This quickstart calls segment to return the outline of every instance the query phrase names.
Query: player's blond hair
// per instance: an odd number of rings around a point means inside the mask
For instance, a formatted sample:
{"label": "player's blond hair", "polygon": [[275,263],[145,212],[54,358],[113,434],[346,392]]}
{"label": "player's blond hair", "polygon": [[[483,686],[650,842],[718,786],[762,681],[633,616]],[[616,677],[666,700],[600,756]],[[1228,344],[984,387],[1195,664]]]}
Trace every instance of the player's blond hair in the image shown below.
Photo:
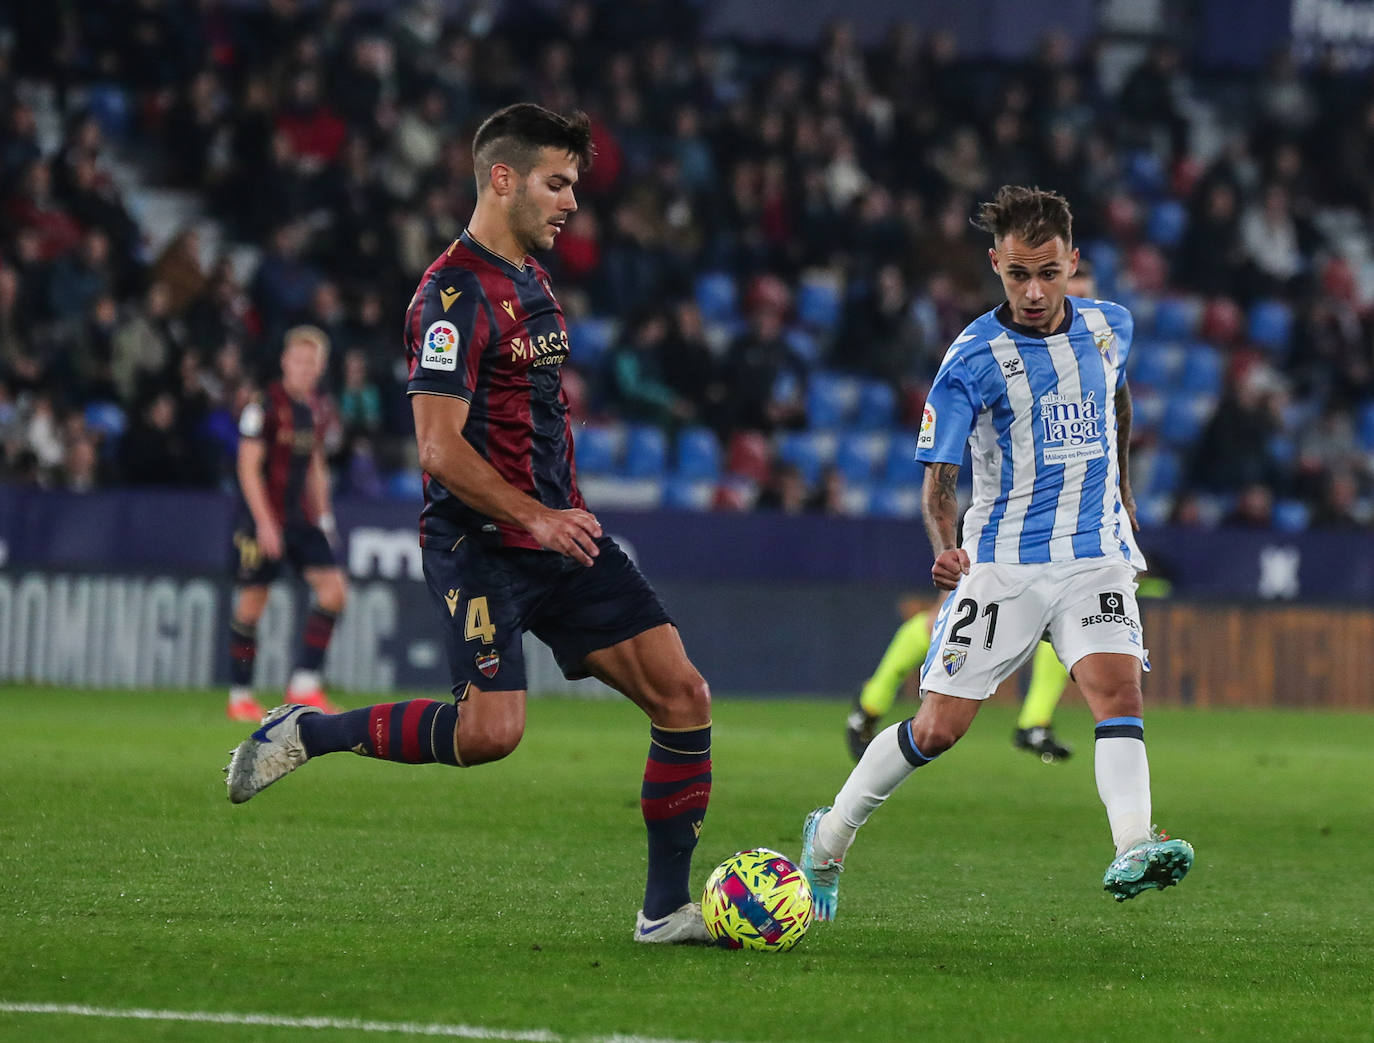
{"label": "player's blond hair", "polygon": [[315,344],[319,349],[323,359],[328,359],[331,347],[331,342],[327,333],[321,328],[312,324],[300,324],[287,330],[283,338],[283,352],[293,343],[298,340],[308,341]]}

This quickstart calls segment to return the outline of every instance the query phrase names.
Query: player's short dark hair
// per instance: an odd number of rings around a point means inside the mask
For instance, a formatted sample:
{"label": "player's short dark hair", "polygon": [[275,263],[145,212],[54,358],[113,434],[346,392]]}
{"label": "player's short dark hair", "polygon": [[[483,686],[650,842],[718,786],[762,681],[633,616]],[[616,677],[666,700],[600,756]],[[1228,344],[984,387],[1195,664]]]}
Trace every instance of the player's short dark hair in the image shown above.
{"label": "player's short dark hair", "polygon": [[540,150],[550,147],[561,149],[576,158],[580,171],[591,167],[595,153],[588,116],[579,110],[566,117],[533,103],[517,103],[497,111],[482,123],[475,134],[472,147],[479,191],[485,186],[484,172],[489,172],[492,165],[499,162],[509,166],[522,175],[527,174],[536,164]]}
{"label": "player's short dark hair", "polygon": [[1066,245],[1072,246],[1072,216],[1068,201],[1057,193],[1035,187],[1005,185],[1000,188],[992,201],[980,204],[977,215],[972,221],[974,226],[992,234],[995,240],[1000,240],[1013,233],[1029,247],[1037,247],[1056,237],[1061,238]]}

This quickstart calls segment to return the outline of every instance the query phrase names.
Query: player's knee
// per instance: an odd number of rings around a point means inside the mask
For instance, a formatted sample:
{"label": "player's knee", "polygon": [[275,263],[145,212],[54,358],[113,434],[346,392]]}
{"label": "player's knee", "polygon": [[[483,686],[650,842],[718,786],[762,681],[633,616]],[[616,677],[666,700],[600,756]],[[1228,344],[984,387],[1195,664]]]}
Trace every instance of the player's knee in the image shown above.
{"label": "player's knee", "polygon": [[912,737],[917,749],[926,757],[934,757],[950,749],[964,734],[963,730],[950,722],[939,720],[922,720],[918,714],[913,723]]}
{"label": "player's knee", "polygon": [[1131,716],[1143,716],[1143,695],[1141,685],[1135,681],[1122,681],[1104,685],[1095,693],[1084,693],[1087,698],[1098,705],[1104,717]]}
{"label": "player's knee", "polygon": [[329,578],[321,582],[316,591],[316,597],[319,607],[332,614],[336,615],[341,614],[346,605],[348,596],[348,589],[346,581],[341,574]]}
{"label": "player's knee", "polygon": [[459,708],[458,750],[463,764],[469,766],[497,761],[507,756],[516,749],[522,739],[525,725],[524,707],[511,705],[492,712],[490,705],[481,713],[466,712],[468,708]]}
{"label": "player's knee", "polygon": [[649,701],[650,717],[655,723],[665,727],[691,727],[705,724],[710,720],[711,706],[710,688],[705,679],[693,671],[688,675],[675,680],[653,694]]}

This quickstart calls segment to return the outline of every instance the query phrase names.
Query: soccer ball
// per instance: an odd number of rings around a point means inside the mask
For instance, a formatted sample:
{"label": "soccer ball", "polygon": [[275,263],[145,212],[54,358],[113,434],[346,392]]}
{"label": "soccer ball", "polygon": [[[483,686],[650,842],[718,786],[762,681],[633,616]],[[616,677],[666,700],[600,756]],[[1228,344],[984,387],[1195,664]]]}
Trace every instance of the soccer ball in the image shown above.
{"label": "soccer ball", "polygon": [[761,848],[737,853],[714,870],[706,882],[702,902],[702,910],[706,928],[718,945],[725,948],[782,951],[791,949],[803,938],[813,918],[813,896],[806,878],[794,863],[776,851]]}

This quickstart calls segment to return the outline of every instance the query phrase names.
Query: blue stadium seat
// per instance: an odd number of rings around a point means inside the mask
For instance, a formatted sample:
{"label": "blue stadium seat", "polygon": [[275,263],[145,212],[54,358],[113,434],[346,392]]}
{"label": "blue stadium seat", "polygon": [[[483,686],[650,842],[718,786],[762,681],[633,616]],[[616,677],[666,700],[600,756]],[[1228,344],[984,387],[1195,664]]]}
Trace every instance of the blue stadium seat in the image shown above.
{"label": "blue stadium seat", "polygon": [[1173,447],[1188,447],[1196,442],[1215,408],[1216,398],[1210,395],[1179,392],[1170,398],[1162,419],[1159,433],[1165,443]]}
{"label": "blue stadium seat", "polygon": [[1176,199],[1164,199],[1154,204],[1151,208],[1146,224],[1145,234],[1148,241],[1168,251],[1178,246],[1186,233],[1188,225],[1188,213],[1183,204]]}
{"label": "blue stadium seat", "polygon": [[1198,342],[1188,349],[1182,369],[1179,382],[1180,387],[1191,393],[1202,393],[1219,397],[1223,389],[1225,374],[1225,361],[1221,353],[1207,344]]}
{"label": "blue stadium seat", "polygon": [[1298,450],[1296,439],[1286,433],[1278,432],[1271,436],[1267,444],[1269,455],[1272,460],[1280,466],[1285,467],[1292,466],[1296,461]]}
{"label": "blue stadium seat", "polygon": [[626,432],[625,448],[622,472],[626,477],[637,478],[662,477],[667,469],[667,439],[662,429],[649,425],[632,425]]}
{"label": "blue stadium seat", "polygon": [[886,464],[890,438],[883,434],[867,434],[848,432],[840,436],[836,447],[835,466],[850,485],[869,482],[878,471],[881,464]]}
{"label": "blue stadium seat", "polygon": [[1162,391],[1173,388],[1182,369],[1186,356],[1186,351],[1181,345],[1162,341],[1147,340],[1135,343],[1128,357],[1128,377],[1131,383]]}
{"label": "blue stadium seat", "polygon": [[406,470],[394,472],[386,481],[386,498],[393,500],[418,502],[423,499],[424,495],[422,474],[417,470]]}
{"label": "blue stadium seat", "polygon": [[889,486],[913,486],[920,487],[924,479],[924,465],[915,460],[916,436],[911,434],[902,434],[893,438],[889,446],[885,468],[885,480]]}
{"label": "blue stadium seat", "polygon": [[1251,307],[1248,318],[1248,333],[1251,340],[1271,353],[1279,355],[1286,353],[1292,333],[1293,315],[1291,308],[1281,300],[1258,301]]}
{"label": "blue stadium seat", "polygon": [[855,378],[820,370],[810,374],[807,389],[807,410],[809,426],[814,429],[826,430],[840,427],[846,424],[858,404],[861,390],[860,382]]}
{"label": "blue stadium seat", "polygon": [[1120,271],[1120,254],[1118,248],[1108,240],[1092,240],[1083,244],[1082,252],[1092,265],[1099,295],[1113,299]]}
{"label": "blue stadium seat", "polygon": [[820,340],[808,331],[793,326],[785,332],[783,339],[786,344],[797,357],[809,367],[815,366],[820,360],[822,352],[822,346]]}
{"label": "blue stadium seat", "polygon": [[1167,183],[1167,171],[1161,158],[1154,151],[1141,150],[1129,153],[1125,165],[1125,174],[1128,185],[1133,194],[1150,199],[1155,199],[1162,195]]}
{"label": "blue stadium seat", "polygon": [[859,391],[857,407],[853,420],[854,426],[861,430],[886,430],[894,424],[896,412],[896,394],[891,385],[882,381],[868,380],[862,382]]}
{"label": "blue stadium seat", "polygon": [[919,487],[886,485],[873,489],[869,504],[869,514],[880,517],[903,518],[914,518],[920,514],[921,493]]}
{"label": "blue stadium seat", "polygon": [[1154,336],[1163,341],[1186,341],[1192,339],[1195,333],[1201,310],[1200,304],[1194,300],[1178,297],[1166,297],[1159,300],[1156,307],[1154,319]]}
{"label": "blue stadium seat", "polygon": [[1182,475],[1182,466],[1180,454],[1165,449],[1158,449],[1151,454],[1144,492],[1146,496],[1162,496],[1171,494],[1178,489]]}
{"label": "blue stadium seat", "polygon": [[695,299],[704,321],[711,323],[730,323],[739,317],[738,304],[738,290],[733,276],[724,272],[706,272],[697,277],[694,289]]}
{"label": "blue stadium seat", "polygon": [[132,123],[133,109],[128,92],[124,88],[112,83],[91,84],[86,90],[85,106],[99,124],[104,134],[112,139],[121,139],[126,136]]}
{"label": "blue stadium seat", "polygon": [[578,471],[587,474],[609,474],[615,472],[617,459],[623,438],[623,432],[615,428],[603,426],[587,426],[574,431],[575,459]]}
{"label": "blue stadium seat", "polygon": [[1308,526],[1310,515],[1309,508],[1302,501],[1290,499],[1282,499],[1275,502],[1272,518],[1274,527],[1280,531],[1293,533],[1305,530]]}
{"label": "blue stadium seat", "polygon": [[669,479],[666,483],[664,493],[664,506],[669,509],[699,511],[710,510],[716,487],[713,482],[708,480],[695,480],[677,476]]}
{"label": "blue stadium seat", "polygon": [[721,448],[714,431],[704,427],[690,427],[682,430],[677,434],[676,449],[676,477],[692,480],[707,479],[713,481],[718,478],[721,467]]}
{"label": "blue stadium seat", "polygon": [[796,312],[798,320],[809,328],[826,332],[832,331],[838,326],[843,310],[843,296],[841,286],[837,278],[824,275],[809,275],[803,277],[797,289],[796,302]]}
{"label": "blue stadium seat", "polygon": [[1374,451],[1374,399],[1364,403],[1360,408],[1357,420],[1359,437],[1362,445],[1366,450]]}
{"label": "blue stadium seat", "polygon": [[1168,398],[1145,387],[1138,393],[1132,390],[1133,431],[1140,434],[1156,432],[1161,424]]}
{"label": "blue stadium seat", "polygon": [[570,361],[585,373],[599,371],[614,343],[616,332],[615,323],[607,318],[585,317],[568,322]]}
{"label": "blue stadium seat", "polygon": [[1166,495],[1148,495],[1137,499],[1137,520],[1143,528],[1152,528],[1168,524],[1172,509],[1172,498]]}
{"label": "blue stadium seat", "polygon": [[104,437],[107,444],[112,443],[121,437],[127,426],[127,417],[120,405],[110,401],[98,401],[87,404],[84,413],[85,424],[89,430]]}
{"label": "blue stadium seat", "polygon": [[822,468],[830,461],[831,453],[827,451],[827,437],[814,432],[794,432],[783,435],[778,446],[778,458],[782,461],[796,466],[808,483],[813,484],[819,479]]}

